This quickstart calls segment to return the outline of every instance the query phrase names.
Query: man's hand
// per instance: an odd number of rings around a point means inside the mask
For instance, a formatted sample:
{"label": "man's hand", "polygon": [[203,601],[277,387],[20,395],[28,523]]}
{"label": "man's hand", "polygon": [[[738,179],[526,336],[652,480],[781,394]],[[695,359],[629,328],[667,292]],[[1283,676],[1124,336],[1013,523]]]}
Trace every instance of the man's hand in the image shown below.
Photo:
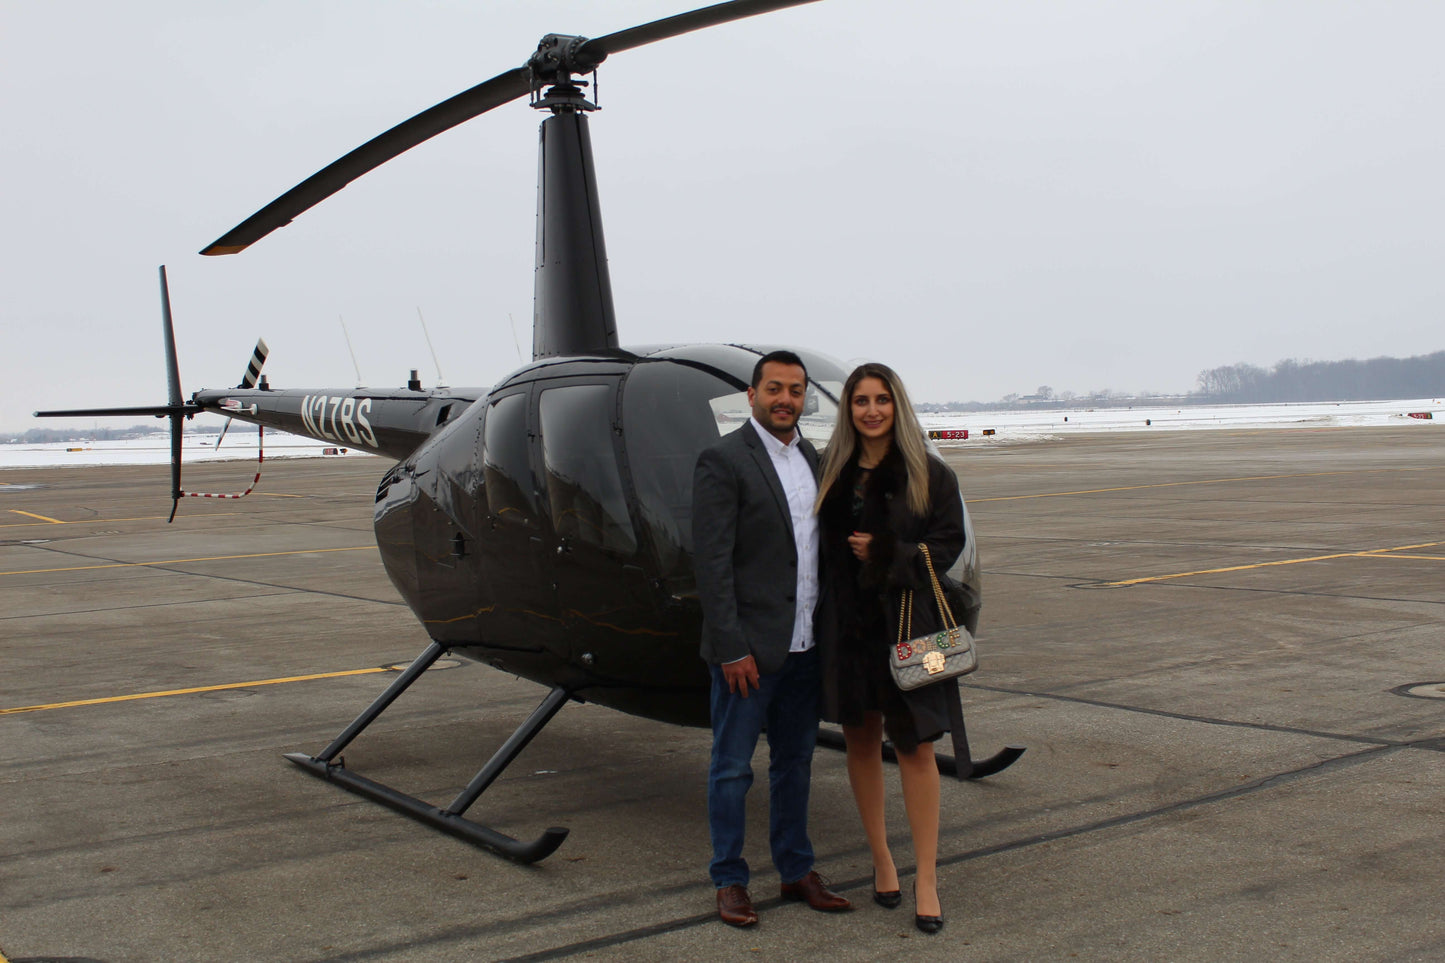
{"label": "man's hand", "polygon": [[759,675],[754,658],[750,655],[743,659],[722,665],[721,669],[727,682],[729,690],[743,698],[749,698],[749,687],[756,689],[760,688]]}

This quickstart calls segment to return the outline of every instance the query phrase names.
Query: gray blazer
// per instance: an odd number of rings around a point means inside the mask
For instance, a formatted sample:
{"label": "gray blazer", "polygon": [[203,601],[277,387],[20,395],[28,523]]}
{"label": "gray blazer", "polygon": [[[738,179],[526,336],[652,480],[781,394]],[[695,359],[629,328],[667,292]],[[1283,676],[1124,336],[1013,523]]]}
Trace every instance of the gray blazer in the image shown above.
{"label": "gray blazer", "polygon": [[[760,673],[779,672],[789,652],[795,621],[798,555],[787,498],[768,451],[750,421],[702,452],[695,467],[692,516],[695,573],[703,614],[701,657],[709,663],[719,665],[753,655]],[[803,454],[817,476],[818,455],[807,439],[799,439]]]}

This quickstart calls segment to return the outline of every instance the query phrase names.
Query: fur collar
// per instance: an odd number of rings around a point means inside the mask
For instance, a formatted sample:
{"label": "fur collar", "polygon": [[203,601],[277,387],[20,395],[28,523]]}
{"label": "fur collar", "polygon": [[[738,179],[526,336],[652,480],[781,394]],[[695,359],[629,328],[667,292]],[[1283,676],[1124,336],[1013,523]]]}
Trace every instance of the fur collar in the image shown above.
{"label": "fur collar", "polygon": [[906,498],[907,469],[901,454],[894,445],[881,462],[872,471],[866,488],[859,518],[855,521],[853,515],[854,488],[860,471],[856,453],[844,466],[825,499],[820,512],[820,518],[826,539],[835,537],[840,542],[837,558],[851,569],[856,564],[841,543],[854,530],[874,535],[870,559],[855,570],[859,587],[876,588],[882,585],[890,566],[899,534],[897,513],[901,499]]}

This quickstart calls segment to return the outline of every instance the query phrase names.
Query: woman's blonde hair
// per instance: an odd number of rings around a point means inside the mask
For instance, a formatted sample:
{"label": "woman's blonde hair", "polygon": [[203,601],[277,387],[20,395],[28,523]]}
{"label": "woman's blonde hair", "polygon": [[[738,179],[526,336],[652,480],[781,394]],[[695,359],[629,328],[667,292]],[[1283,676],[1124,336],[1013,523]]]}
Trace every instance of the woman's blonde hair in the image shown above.
{"label": "woman's blonde hair", "polygon": [[845,466],[859,446],[858,435],[851,413],[853,396],[859,383],[865,378],[875,378],[881,381],[893,399],[894,411],[892,442],[898,449],[903,459],[908,479],[907,504],[915,515],[922,516],[928,511],[929,491],[928,452],[921,427],[902,381],[892,369],[880,363],[866,363],[859,366],[848,376],[839,400],[836,424],[824,458],[815,509],[816,513]]}

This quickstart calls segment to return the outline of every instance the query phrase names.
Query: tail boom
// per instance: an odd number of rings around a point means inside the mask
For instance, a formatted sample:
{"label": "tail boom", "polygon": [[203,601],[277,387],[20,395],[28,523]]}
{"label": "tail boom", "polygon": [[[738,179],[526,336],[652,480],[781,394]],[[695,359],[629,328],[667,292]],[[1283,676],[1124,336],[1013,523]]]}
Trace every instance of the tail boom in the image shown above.
{"label": "tail boom", "polygon": [[287,389],[283,390],[235,388],[197,391],[192,398],[194,408],[299,435],[401,460],[421,445],[436,429],[468,406],[484,392],[453,389],[429,392],[407,389],[387,390]]}

